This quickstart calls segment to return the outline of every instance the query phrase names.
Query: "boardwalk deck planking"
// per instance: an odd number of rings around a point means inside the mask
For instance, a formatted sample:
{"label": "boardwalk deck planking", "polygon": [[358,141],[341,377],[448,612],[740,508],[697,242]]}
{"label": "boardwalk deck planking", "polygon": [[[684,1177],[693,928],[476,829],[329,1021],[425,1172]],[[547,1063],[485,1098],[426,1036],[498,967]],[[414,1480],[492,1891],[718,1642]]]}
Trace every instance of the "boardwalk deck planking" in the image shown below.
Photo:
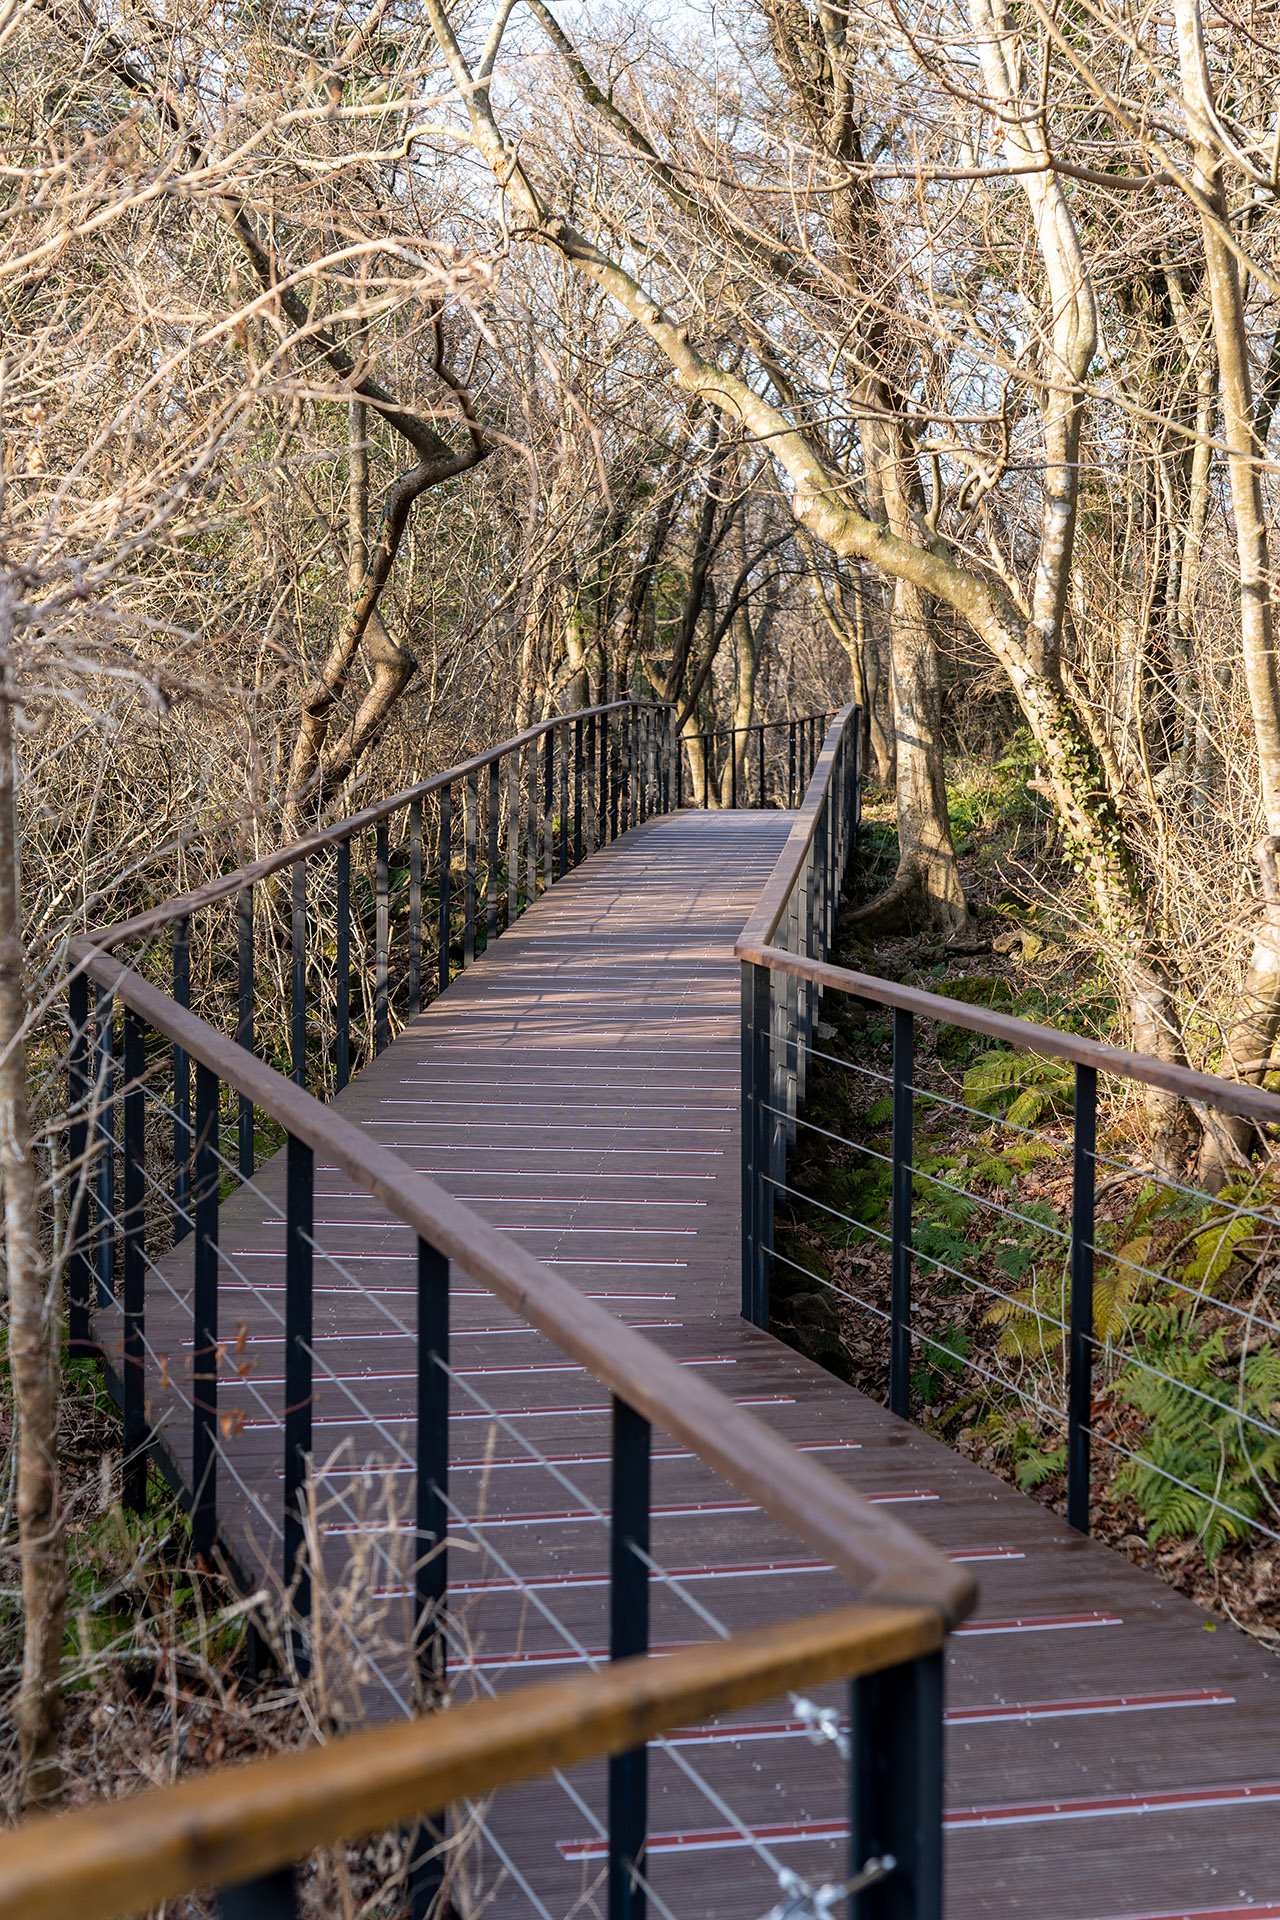
{"label": "boardwalk deck planking", "polygon": [[[1035,1914],[1037,1920],[1130,1920],[1237,1909],[1280,1917],[1280,1749],[1276,1660],[1162,1585],[739,1318],[739,977],[731,945],[781,845],[786,815],[685,813],[634,830],[561,881],[339,1096],[339,1107],[674,1355],[979,1572],[983,1604],[948,1649],[948,1892],[950,1916]],[[452,1498],[481,1527],[450,1546],[450,1582],[471,1659],[461,1685],[484,1689],[567,1669],[607,1645],[609,1418],[604,1392],[465,1277],[454,1274]],[[760,1850],[810,1878],[842,1878],[844,1769],[831,1746],[814,1745],[787,1701],[681,1738],[651,1761],[651,1883],[674,1915],[763,1915],[778,1889]],[[316,1456],[331,1582],[349,1577],[352,1514],[387,1515],[411,1494],[413,1236],[331,1169],[316,1167]],[[652,1639],[659,1648],[841,1602],[845,1584],[670,1442],[655,1433],[653,1556],[672,1578],[653,1587]],[[270,1546],[281,1486],[283,1167],[275,1160],[221,1209],[223,1334],[243,1325],[243,1378],[223,1381],[223,1526],[246,1565]],[[559,1915],[600,1904],[602,1769],[503,1795],[476,1844],[507,1880],[501,1910]],[[183,1248],[157,1262],[170,1286],[150,1288],[148,1340],[180,1384],[190,1255]],[[179,1471],[186,1459],[185,1422],[174,1394],[155,1376],[150,1389]],[[358,1576],[393,1591],[400,1562],[375,1555]],[[695,1769],[730,1808],[711,1800],[681,1767]]]}

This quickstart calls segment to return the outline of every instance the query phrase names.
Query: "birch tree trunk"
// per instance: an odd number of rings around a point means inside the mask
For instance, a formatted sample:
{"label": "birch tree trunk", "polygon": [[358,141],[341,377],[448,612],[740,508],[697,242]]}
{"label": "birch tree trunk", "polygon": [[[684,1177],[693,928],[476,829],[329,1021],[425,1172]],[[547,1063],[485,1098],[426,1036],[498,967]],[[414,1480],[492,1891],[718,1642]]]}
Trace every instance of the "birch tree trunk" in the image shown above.
{"label": "birch tree trunk", "polygon": [[37,1178],[26,1092],[25,1007],[16,806],[12,676],[7,668],[0,679],[0,1167],[4,1188],[5,1259],[9,1306],[9,1361],[16,1426],[17,1476],[16,1496],[23,1616],[22,1671],[15,1717],[19,1736],[22,1798],[27,1808],[49,1807],[62,1797],[58,1741],[61,1720],[60,1671],[67,1578],[59,1494],[57,1407],[59,1320],[52,1294],[52,1280],[41,1250]]}

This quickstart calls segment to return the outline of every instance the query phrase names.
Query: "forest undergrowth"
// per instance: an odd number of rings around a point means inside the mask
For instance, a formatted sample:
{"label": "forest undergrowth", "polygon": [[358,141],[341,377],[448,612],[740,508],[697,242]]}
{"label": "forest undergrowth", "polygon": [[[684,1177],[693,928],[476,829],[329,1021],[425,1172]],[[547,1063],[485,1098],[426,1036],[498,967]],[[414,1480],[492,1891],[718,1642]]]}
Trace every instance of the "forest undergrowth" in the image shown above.
{"label": "forest undergrowth", "polygon": [[[1268,1644],[1279,1645],[1280,1465],[1280,1349],[1266,1325],[1280,1317],[1280,1177],[1262,1168],[1212,1197],[1152,1180],[1133,1090],[1103,1081],[1099,1107],[1091,1530],[1200,1604]],[[1047,1056],[1017,1052],[953,1024],[916,1019],[914,1216],[912,1416],[928,1431],[1059,1512],[1065,1509],[1067,1239],[1070,1220],[1072,1068]],[[778,1211],[771,1293],[774,1331],[881,1402],[888,1402],[888,1351],[892,1010],[829,992],[823,1003],[789,1181],[794,1197]],[[931,935],[867,942],[841,918],[833,957],[841,964],[1072,1031],[1115,1037],[1115,991],[1073,907],[1048,815],[1009,758],[993,767],[969,764],[951,778],[952,823],[973,929],[954,947]],[[897,860],[891,808],[870,796],[852,888],[859,902],[877,893]]]}
{"label": "forest undergrowth", "polygon": [[[59,1450],[69,1571],[63,1662],[62,1801],[69,1808],[167,1785],[215,1768],[328,1740],[365,1724],[370,1669],[406,1658],[404,1608],[380,1596],[385,1514],[379,1487],[363,1488],[364,1520],[339,1580],[316,1573],[318,1555],[306,1556],[314,1597],[311,1671],[301,1676],[292,1662],[283,1597],[264,1586],[248,1593],[194,1557],[187,1515],[154,1464],[149,1471],[145,1515],[125,1511],[122,1498],[119,1416],[95,1361],[74,1361],[64,1367]],[[299,1886],[302,1913],[348,1920],[404,1920],[410,1911],[407,1832],[392,1831],[363,1843],[325,1849],[303,1864]],[[9,1469],[0,1552],[0,1825],[22,1819],[16,1735],[9,1707],[17,1684],[22,1652],[22,1616]],[[449,1915],[477,1916],[497,1889],[492,1874],[483,1894],[474,1876],[475,1852],[465,1820],[452,1833],[446,1878]],[[214,1900],[194,1895],[163,1911],[213,1919]],[[11,1412],[6,1395],[0,1407],[0,1444],[11,1463]]]}

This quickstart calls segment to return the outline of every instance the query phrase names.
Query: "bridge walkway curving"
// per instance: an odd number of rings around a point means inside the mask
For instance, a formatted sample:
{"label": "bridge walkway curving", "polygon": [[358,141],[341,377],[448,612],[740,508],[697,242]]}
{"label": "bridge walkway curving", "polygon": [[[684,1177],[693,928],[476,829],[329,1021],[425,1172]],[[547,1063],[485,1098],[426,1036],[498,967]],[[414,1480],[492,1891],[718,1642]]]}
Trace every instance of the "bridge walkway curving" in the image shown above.
{"label": "bridge walkway curving", "polygon": [[[1280,1756],[1275,1658],[1005,1484],[898,1419],[739,1317],[739,975],[732,944],[780,849],[791,815],[738,811],[669,814],[623,836],[558,883],[338,1096],[337,1106],[690,1368],[695,1368],[980,1575],[982,1606],[948,1643],[948,1855],[949,1915],[1114,1920],[1196,1914],[1280,1917]],[[577,1665],[606,1651],[610,1410],[596,1385],[459,1273],[454,1282],[450,1580],[460,1685],[483,1690]],[[396,1610],[396,1522],[411,1485],[413,1234],[318,1162],[314,1230],[317,1247],[315,1456],[335,1659],[358,1614]],[[762,1915],[778,1896],[762,1852],[814,1881],[839,1877],[845,1766],[786,1702],[773,1716],[739,1716],[675,1739],[651,1764],[649,1877],[657,1898],[675,1914]],[[653,1470],[652,1645],[671,1646],[847,1600],[843,1582],[656,1433]],[[223,1522],[245,1563],[275,1552],[284,1172],[282,1154],[223,1206],[219,1225],[234,1362],[254,1391],[224,1388]],[[473,1837],[510,1881],[501,1909],[556,1915],[601,1907],[603,1768],[501,1795]],[[169,1323],[153,1308],[151,1346],[175,1355],[190,1336],[177,1254]],[[716,1790],[727,1755],[736,1761],[729,1817],[689,1776]],[[185,1422],[174,1421],[172,1446],[182,1473]],[[166,1384],[153,1380],[154,1405],[163,1419]],[[744,1792],[742,1755],[759,1759]]]}

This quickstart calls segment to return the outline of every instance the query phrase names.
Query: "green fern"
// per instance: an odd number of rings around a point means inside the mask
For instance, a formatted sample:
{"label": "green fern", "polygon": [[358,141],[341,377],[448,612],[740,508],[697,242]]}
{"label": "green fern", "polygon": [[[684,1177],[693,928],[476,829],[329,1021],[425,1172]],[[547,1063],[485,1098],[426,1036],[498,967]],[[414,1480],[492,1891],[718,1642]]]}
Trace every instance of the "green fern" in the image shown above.
{"label": "green fern", "polygon": [[1253,1421],[1271,1422],[1280,1393],[1280,1351],[1269,1345],[1239,1364],[1226,1359],[1224,1328],[1197,1341],[1190,1309],[1157,1303],[1146,1315],[1146,1337],[1139,1352],[1146,1365],[1128,1367],[1117,1382],[1118,1397],[1145,1417],[1147,1434],[1118,1477],[1116,1491],[1131,1494],[1142,1513],[1152,1544],[1166,1537],[1199,1537],[1211,1567],[1226,1542],[1247,1536],[1254,1521],[1271,1510],[1280,1477],[1280,1434],[1254,1425]]}
{"label": "green fern", "polygon": [[1016,1126],[1033,1127],[1043,1116],[1069,1112],[1073,1098],[1074,1071],[1070,1063],[1047,1056],[994,1048],[981,1055],[963,1076],[966,1095],[979,1112],[999,1115]]}
{"label": "green fern", "polygon": [[1064,1471],[1067,1463],[1067,1444],[1063,1443],[1056,1448],[1049,1450],[1041,1450],[1030,1444],[1026,1445],[1016,1457],[1015,1476],[1018,1486],[1025,1492],[1032,1492],[1055,1475]]}
{"label": "green fern", "polygon": [[893,1095],[885,1095],[875,1100],[865,1115],[867,1125],[874,1128],[882,1126],[892,1118],[893,1106]]}

